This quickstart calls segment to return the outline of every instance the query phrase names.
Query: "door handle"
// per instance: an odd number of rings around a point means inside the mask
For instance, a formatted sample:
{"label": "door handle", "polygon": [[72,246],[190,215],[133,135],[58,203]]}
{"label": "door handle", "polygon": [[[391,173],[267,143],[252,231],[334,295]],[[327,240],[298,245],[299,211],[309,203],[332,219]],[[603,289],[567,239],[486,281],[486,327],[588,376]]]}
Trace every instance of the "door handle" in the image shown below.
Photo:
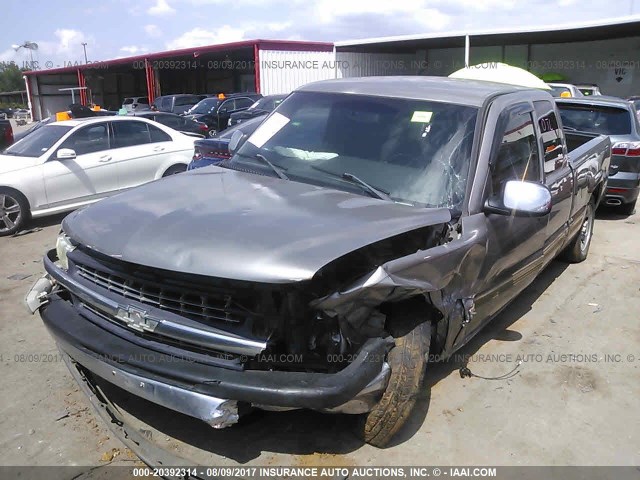
{"label": "door handle", "polygon": [[99,162],[104,163],[108,162],[113,158],[109,155],[104,155],[99,158]]}
{"label": "door handle", "polygon": [[164,151],[165,149],[165,147],[157,146],[153,148],[153,151],[156,152]]}

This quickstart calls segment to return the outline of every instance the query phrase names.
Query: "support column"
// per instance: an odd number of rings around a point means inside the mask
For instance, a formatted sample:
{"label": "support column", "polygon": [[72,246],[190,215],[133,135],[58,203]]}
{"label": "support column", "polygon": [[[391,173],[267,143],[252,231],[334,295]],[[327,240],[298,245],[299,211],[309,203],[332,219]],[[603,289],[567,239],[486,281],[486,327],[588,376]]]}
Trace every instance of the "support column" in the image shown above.
{"label": "support column", "polygon": [[82,88],[79,90],[80,96],[79,94],[80,102],[81,104],[86,106],[87,104],[86,82],[85,77],[83,73],[80,69],[77,69],[78,85],[78,86]]}
{"label": "support column", "polygon": [[149,105],[151,105],[155,99],[159,94],[159,84],[156,73],[150,63],[146,58],[145,61],[145,72],[147,88],[148,98]]}
{"label": "support column", "polygon": [[259,49],[259,45],[255,43],[254,48],[254,59],[255,91],[256,93],[260,93],[260,64]]}

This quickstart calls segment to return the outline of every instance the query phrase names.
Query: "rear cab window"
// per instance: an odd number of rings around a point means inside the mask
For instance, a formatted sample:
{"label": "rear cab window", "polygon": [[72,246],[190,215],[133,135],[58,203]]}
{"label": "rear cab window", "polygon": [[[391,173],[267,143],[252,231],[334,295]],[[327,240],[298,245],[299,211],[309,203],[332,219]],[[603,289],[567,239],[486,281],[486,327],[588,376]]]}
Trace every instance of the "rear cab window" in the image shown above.
{"label": "rear cab window", "polygon": [[582,132],[593,133],[607,135],[628,135],[632,133],[631,115],[630,110],[621,107],[586,104],[582,104],[558,103],[561,119],[563,124],[566,128]]}
{"label": "rear cab window", "polygon": [[546,100],[544,101],[533,101],[534,107],[538,120],[538,125],[542,140],[543,166],[544,173],[550,173],[556,170],[564,167],[567,163],[566,153],[564,147],[565,144],[563,132],[558,123],[556,112],[552,103]]}
{"label": "rear cab window", "polygon": [[175,100],[175,106],[180,106],[193,105],[197,104],[200,100],[201,99],[197,96],[193,95],[194,96],[186,96],[176,97]]}

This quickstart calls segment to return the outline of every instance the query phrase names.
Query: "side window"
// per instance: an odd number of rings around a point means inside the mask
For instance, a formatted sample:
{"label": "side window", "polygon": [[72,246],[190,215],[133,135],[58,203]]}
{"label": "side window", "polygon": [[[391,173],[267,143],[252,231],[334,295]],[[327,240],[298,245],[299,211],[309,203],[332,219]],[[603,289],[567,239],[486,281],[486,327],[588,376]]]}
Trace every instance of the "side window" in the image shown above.
{"label": "side window", "polygon": [[160,104],[160,110],[166,111],[171,110],[171,97],[163,97]]}
{"label": "side window", "polygon": [[64,141],[60,148],[69,148],[74,150],[78,156],[110,149],[107,122],[101,124],[91,125],[80,129],[74,133]]}
{"label": "side window", "polygon": [[238,109],[247,108],[252,105],[255,101],[249,98],[243,98],[237,98],[235,101],[235,109]]}
{"label": "side window", "polygon": [[563,132],[559,127],[556,114],[552,104],[548,101],[534,101],[534,107],[536,112],[543,145],[544,165],[544,173],[550,173],[565,166],[567,161],[564,151]]}
{"label": "side window", "polygon": [[112,125],[114,136],[113,148],[119,148],[133,146],[150,143],[150,138],[148,129],[146,123],[138,121],[113,121]]}
{"label": "side window", "polygon": [[493,163],[492,174],[492,185],[494,193],[500,192],[503,184],[509,180],[517,180],[540,181],[541,177],[539,155],[537,141],[533,123],[532,113],[517,113],[511,112],[500,142],[496,158]]}
{"label": "side window", "polygon": [[220,104],[219,111],[223,112],[226,110],[227,113],[235,110],[235,104],[233,99],[232,99],[224,101],[221,105]]}
{"label": "side window", "polygon": [[175,128],[179,128],[181,125],[181,121],[182,117],[170,115],[158,115],[156,119],[156,121],[157,121],[162,124],[175,129]]}
{"label": "side window", "polygon": [[151,143],[172,141],[172,137],[160,129],[152,125],[148,125],[151,141]]}

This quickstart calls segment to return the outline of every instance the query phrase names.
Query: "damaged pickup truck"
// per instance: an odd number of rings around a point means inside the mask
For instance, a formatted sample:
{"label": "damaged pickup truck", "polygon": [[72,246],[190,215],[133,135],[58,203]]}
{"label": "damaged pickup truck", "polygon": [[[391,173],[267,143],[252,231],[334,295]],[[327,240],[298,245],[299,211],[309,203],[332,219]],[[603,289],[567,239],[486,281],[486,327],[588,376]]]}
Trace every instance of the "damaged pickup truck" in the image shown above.
{"label": "damaged pickup truck", "polygon": [[306,409],[362,415],[360,436],[372,445],[384,447],[408,418],[421,389],[430,354],[447,357],[466,343],[559,255],[571,263],[586,260],[593,232],[594,212],[606,187],[611,148],[608,137],[563,131],[553,98],[544,91],[490,83],[430,77],[373,77],[323,81],[299,88],[222,164],[167,178],[105,200],[67,216],[56,247],[43,259],[47,274],[35,284],[25,300],[32,312],[38,311],[77,380],[91,384],[104,380],[146,400],[202,420],[215,428],[228,427],[253,408],[271,410]]}

